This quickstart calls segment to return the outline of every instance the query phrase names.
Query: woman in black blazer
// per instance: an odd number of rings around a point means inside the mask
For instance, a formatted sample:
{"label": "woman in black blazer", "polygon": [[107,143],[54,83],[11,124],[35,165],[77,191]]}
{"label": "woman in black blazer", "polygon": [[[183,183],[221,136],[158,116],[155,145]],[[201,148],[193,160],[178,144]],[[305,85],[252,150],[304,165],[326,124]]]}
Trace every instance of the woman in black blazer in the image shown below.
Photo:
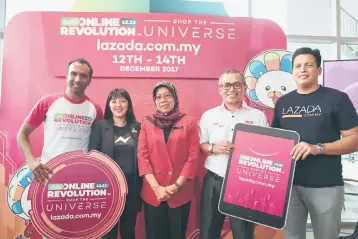
{"label": "woman in black blazer", "polygon": [[[139,176],[137,162],[137,148],[138,138],[140,131],[140,123],[136,121],[130,96],[126,90],[122,89],[114,89],[109,94],[106,103],[104,115],[104,120],[94,122],[90,139],[89,150],[97,150],[107,155],[117,162],[121,168],[126,178],[128,186],[128,193],[126,198],[126,202],[124,210],[119,222],[121,238],[126,239],[135,239],[135,229],[137,214],[141,209],[142,202],[140,197],[140,193],[143,179]],[[118,235],[118,223],[102,238],[103,239],[117,239]]]}

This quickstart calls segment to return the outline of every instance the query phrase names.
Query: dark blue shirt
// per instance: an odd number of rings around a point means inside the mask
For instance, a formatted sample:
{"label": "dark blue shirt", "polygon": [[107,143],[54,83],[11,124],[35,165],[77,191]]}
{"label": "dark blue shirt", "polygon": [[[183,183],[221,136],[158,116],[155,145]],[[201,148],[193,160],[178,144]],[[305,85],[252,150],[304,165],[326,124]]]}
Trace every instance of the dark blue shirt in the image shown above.
{"label": "dark blue shirt", "polygon": [[[330,88],[320,86],[316,91],[309,94],[299,94],[295,90],[281,97],[276,104],[274,114],[274,119],[272,123],[272,127],[296,131],[300,134],[300,140],[314,145],[318,143],[328,143],[336,141],[341,138],[341,131],[348,130],[358,126],[358,118],[357,113],[351,101],[346,93]],[[294,178],[294,185],[317,188],[322,187],[330,187],[343,185],[341,155],[322,155],[310,155],[304,160],[298,160],[296,166]]]}

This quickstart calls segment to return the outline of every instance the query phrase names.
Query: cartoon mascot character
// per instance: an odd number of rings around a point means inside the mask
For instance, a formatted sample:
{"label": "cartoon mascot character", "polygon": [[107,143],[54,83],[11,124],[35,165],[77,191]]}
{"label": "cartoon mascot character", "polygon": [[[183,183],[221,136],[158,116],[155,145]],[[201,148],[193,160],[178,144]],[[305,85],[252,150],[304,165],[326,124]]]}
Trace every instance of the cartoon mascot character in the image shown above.
{"label": "cartoon mascot character", "polygon": [[244,72],[245,77],[245,81],[248,87],[247,92],[247,96],[250,101],[250,105],[255,108],[262,110],[266,115],[269,122],[271,123],[273,116],[273,110],[278,99],[283,95],[296,89],[296,85],[292,77],[292,53],[284,50],[270,50],[263,52],[253,58],[248,64]]}
{"label": "cartoon mascot character", "polygon": [[24,234],[25,238],[38,239],[42,239],[42,237],[35,229],[31,223],[29,215],[29,211],[31,210],[31,200],[28,199],[28,195],[30,184],[33,180],[33,176],[27,165],[24,165],[13,175],[9,183],[7,193],[7,203],[11,211],[17,216],[25,220],[26,228]]}

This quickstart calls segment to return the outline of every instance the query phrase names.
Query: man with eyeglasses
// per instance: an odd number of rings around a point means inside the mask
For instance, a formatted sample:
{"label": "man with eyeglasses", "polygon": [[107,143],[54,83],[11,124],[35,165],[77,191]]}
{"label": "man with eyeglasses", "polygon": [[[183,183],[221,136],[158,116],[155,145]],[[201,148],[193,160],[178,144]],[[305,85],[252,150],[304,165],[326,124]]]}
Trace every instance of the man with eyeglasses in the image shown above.
{"label": "man with eyeglasses", "polygon": [[[219,78],[219,93],[224,100],[220,106],[207,110],[202,116],[200,122],[200,135],[201,151],[207,155],[204,167],[208,170],[204,180],[201,198],[200,218],[200,239],[220,239],[225,216],[218,211],[218,206],[220,194],[227,166],[229,154],[234,150],[234,146],[231,142],[234,132],[234,128],[237,123],[245,123],[263,126],[268,126],[268,122],[265,115],[262,111],[249,107],[244,101],[244,96],[247,89],[242,72],[236,69],[230,69],[224,71]],[[234,239],[249,239],[254,238],[254,224],[236,218],[230,217],[230,223]]]}

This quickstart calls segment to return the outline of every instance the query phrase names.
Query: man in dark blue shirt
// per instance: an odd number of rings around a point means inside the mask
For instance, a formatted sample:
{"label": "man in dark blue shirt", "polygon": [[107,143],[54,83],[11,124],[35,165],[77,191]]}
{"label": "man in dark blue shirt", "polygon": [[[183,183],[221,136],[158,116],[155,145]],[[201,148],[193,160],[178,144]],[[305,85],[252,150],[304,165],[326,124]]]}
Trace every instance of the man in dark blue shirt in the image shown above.
{"label": "man in dark blue shirt", "polygon": [[292,157],[297,161],[285,231],[285,239],[305,239],[308,213],[310,214],[315,239],[337,239],[340,231],[341,215],[344,199],[344,190],[342,174],[341,155],[347,154],[358,151],[358,117],[355,109],[347,94],[336,90],[319,85],[318,77],[321,73],[321,56],[319,50],[313,50],[309,48],[300,48],[293,54],[293,70],[292,74],[297,84],[297,89],[281,97],[276,103],[272,127],[297,131],[300,135],[302,141],[292,149]]}

